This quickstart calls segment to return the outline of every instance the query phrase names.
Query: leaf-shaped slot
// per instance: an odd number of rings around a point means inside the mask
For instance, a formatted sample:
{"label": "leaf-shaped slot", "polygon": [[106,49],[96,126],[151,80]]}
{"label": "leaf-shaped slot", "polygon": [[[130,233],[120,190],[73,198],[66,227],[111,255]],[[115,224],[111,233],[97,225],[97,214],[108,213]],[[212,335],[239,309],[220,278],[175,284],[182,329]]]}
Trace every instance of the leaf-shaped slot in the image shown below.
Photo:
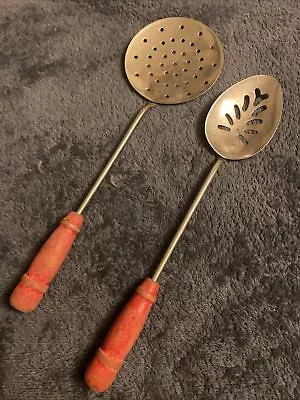
{"label": "leaf-shaped slot", "polygon": [[236,118],[238,121],[241,117],[240,109],[239,109],[238,105],[234,105],[234,109]]}
{"label": "leaf-shaped slot", "polygon": [[258,119],[254,119],[247,121],[246,125],[259,125],[263,123],[263,120],[261,119],[256,118]]}
{"label": "leaf-shaped slot", "polygon": [[264,105],[262,106],[261,106],[253,111],[252,114],[252,116],[257,116],[268,108],[266,107],[268,106]]}
{"label": "leaf-shaped slot", "polygon": [[221,130],[229,132],[232,130],[228,127],[223,125],[218,125],[218,128]]}
{"label": "leaf-shaped slot", "polygon": [[257,130],[251,129],[244,129],[243,132],[247,134],[253,134],[251,135],[256,134],[259,132]]}
{"label": "leaf-shaped slot", "polygon": [[225,116],[227,119],[230,125],[233,125],[233,120],[231,116],[227,113],[226,112]]}
{"label": "leaf-shaped slot", "polygon": [[249,106],[250,101],[250,97],[247,95],[245,95],[244,98],[244,102],[242,108],[242,109],[244,112],[247,111],[247,110]]}
{"label": "leaf-shaped slot", "polygon": [[238,137],[242,142],[243,144],[248,145],[248,141],[247,140],[243,135],[239,134]]}
{"label": "leaf-shaped slot", "polygon": [[268,99],[269,95],[267,93],[265,94],[261,94],[261,92],[259,88],[256,88],[255,91],[255,99],[253,103],[253,106],[257,106],[261,101]]}

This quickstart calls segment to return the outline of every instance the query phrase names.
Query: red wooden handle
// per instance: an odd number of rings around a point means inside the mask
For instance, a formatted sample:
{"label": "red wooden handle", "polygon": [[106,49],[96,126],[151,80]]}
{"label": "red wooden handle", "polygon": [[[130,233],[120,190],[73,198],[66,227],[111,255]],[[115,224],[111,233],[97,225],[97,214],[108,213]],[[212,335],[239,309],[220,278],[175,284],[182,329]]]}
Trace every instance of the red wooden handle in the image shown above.
{"label": "red wooden handle", "polygon": [[111,386],[127,355],[130,351],[137,339],[146,321],[153,304],[156,300],[159,289],[159,284],[148,277],[137,289],[133,296],[129,301],[110,329],[102,345],[97,351],[93,359],[90,363],[85,373],[85,382],[93,391],[102,392],[106,390]]}
{"label": "red wooden handle", "polygon": [[83,216],[75,212],[70,212],[60,223],[60,224],[44,244],[34,259],[26,273],[22,277],[20,281],[12,293],[9,301],[11,306],[17,310],[23,312],[30,312],[34,310],[40,302],[47,290],[50,283],[60,268],[64,260],[67,256],[74,241],[81,228],[83,221]]}

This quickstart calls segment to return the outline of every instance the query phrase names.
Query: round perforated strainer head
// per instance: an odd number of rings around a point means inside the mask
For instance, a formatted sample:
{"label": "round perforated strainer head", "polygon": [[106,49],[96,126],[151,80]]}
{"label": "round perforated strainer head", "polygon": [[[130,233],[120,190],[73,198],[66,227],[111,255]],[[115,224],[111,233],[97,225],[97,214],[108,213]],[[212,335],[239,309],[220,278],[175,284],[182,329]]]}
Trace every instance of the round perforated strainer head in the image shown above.
{"label": "round perforated strainer head", "polygon": [[215,33],[205,25],[191,18],[173,17],[159,20],[148,25],[135,35],[128,47],[125,58],[125,68],[128,79],[137,92],[152,102],[164,104],[175,104],[189,101],[201,95],[213,85],[220,75],[224,62],[223,50],[220,42]]}
{"label": "round perforated strainer head", "polygon": [[281,118],[283,103],[283,97],[281,87],[277,79],[271,76],[265,75],[259,75],[250,77],[235,84],[220,95],[211,108],[206,118],[205,129],[207,139],[210,144],[217,153],[224,158],[234,160],[246,159],[254,155],[260,151],[266,146],[273,136],[277,128]]}

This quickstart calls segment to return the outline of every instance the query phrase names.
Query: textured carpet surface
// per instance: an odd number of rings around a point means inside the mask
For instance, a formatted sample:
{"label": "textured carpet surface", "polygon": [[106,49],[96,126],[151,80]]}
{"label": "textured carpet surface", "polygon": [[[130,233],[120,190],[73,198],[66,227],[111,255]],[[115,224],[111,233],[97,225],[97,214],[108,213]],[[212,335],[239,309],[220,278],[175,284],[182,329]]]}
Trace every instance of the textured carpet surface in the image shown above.
{"label": "textured carpet surface", "polygon": [[[297,0],[274,1],[202,0],[147,1],[128,0],[50,1],[0,0],[0,85],[1,219],[0,396],[0,400],[95,399],[127,400],[144,399],[164,400],[191,399],[216,400],[300,399],[300,359],[299,196],[299,5]],[[85,225],[64,265],[38,309],[30,315],[19,314],[8,306],[8,297],[40,246],[64,215],[76,207],[117,143],[133,115],[145,102],[129,85],[123,71],[124,51],[132,36],[141,28],[156,19],[176,15],[192,17],[206,23],[217,32],[225,51],[225,68],[218,82],[200,99],[183,105],[155,107],[141,123],[87,211]],[[215,158],[204,138],[204,120],[210,105],[223,90],[239,80],[258,73],[274,74],[283,86],[285,103],[282,121],[276,135],[264,152],[246,161],[225,163],[201,203],[161,278],[161,293],[143,332],[111,389],[103,395],[97,395],[86,389],[82,378],[84,370],[117,313],[140,281],[152,271],[197,189]]]}

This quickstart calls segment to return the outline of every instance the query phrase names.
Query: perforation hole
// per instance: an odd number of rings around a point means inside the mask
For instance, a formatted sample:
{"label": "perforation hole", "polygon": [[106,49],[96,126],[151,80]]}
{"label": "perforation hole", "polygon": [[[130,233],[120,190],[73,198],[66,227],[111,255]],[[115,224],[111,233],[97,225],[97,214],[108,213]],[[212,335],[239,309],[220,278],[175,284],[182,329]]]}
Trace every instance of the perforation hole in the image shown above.
{"label": "perforation hole", "polygon": [[247,123],[248,127],[250,125],[258,125],[263,123],[263,120],[261,119],[254,119],[247,121],[246,125]]}
{"label": "perforation hole", "polygon": [[151,72],[150,71],[149,76],[153,76],[153,73]]}
{"label": "perforation hole", "polygon": [[214,47],[213,44],[212,46],[211,44],[210,49],[212,49],[213,51]]}
{"label": "perforation hole", "polygon": [[164,28],[162,26],[160,29],[160,32],[163,32],[164,30]]}
{"label": "perforation hole", "polygon": [[137,73],[134,75],[137,77],[139,77],[139,74]]}
{"label": "perforation hole", "polygon": [[250,101],[250,98],[247,94],[245,97],[244,95],[244,100],[243,104],[242,109],[244,112],[248,109]]}
{"label": "perforation hole", "polygon": [[166,93],[164,97],[166,98],[169,98],[169,95],[167,94]]}
{"label": "perforation hole", "polygon": [[189,64],[192,62],[190,60],[186,60],[186,63]]}
{"label": "perforation hole", "polygon": [[150,88],[147,88],[146,91],[149,92],[150,92]]}
{"label": "perforation hole", "polygon": [[185,81],[185,85],[188,85],[189,83],[189,81]]}
{"label": "perforation hole", "polygon": [[175,87],[178,88],[179,88],[179,85],[178,84],[174,84]]}
{"label": "perforation hole", "polygon": [[205,60],[204,59],[202,56],[200,59],[201,62]]}
{"label": "perforation hole", "polygon": [[267,109],[267,106],[265,105],[262,106],[253,111],[252,116],[256,116],[258,115]]}
{"label": "perforation hole", "polygon": [[199,49],[197,49],[196,52],[199,53],[202,51]]}
{"label": "perforation hole", "polygon": [[184,43],[185,41],[184,37],[183,39],[182,37],[181,42]]}
{"label": "perforation hole", "polygon": [[187,72],[187,69],[184,68],[183,71],[186,72]]}
{"label": "perforation hole", "polygon": [[157,51],[157,48],[155,47],[153,47],[153,51]]}
{"label": "perforation hole", "polygon": [[164,74],[167,75],[168,73],[168,71],[164,71]]}
{"label": "perforation hole", "polygon": [[144,38],[143,41],[145,43],[147,43],[147,38]]}
{"label": "perforation hole", "polygon": [[253,103],[254,106],[256,106],[261,102],[267,99],[268,99],[269,95],[267,94],[261,94],[261,92],[259,88],[256,88],[255,91],[255,99]]}
{"label": "perforation hole", "polygon": [[216,67],[218,65],[215,63],[211,65],[214,67]]}
{"label": "perforation hole", "polygon": [[188,91],[187,96],[190,96],[192,94],[189,92]]}
{"label": "perforation hole", "polygon": [[151,59],[152,59],[152,55],[148,55],[148,58]]}
{"label": "perforation hole", "polygon": [[165,83],[164,86],[167,87],[170,85],[167,83]]}
{"label": "perforation hole", "polygon": [[247,134],[255,135],[259,132],[257,130],[251,129],[245,129],[243,132]]}
{"label": "perforation hole", "polygon": [[193,41],[192,43],[191,41],[190,46],[193,47],[194,45]]}
{"label": "perforation hole", "polygon": [[175,38],[171,38],[171,42],[175,43],[173,42],[175,42]]}
{"label": "perforation hole", "polygon": [[164,64],[162,63],[160,63],[160,67],[164,67]]}
{"label": "perforation hole", "polygon": [[161,44],[164,45],[165,45],[165,41],[162,41]]}
{"label": "perforation hole", "polygon": [[174,50],[173,49],[172,54],[176,54],[176,50]]}
{"label": "perforation hole", "polygon": [[175,66],[177,66],[177,62],[175,62],[171,63]]}
{"label": "perforation hole", "polygon": [[227,113],[226,112],[225,116],[227,119],[230,125],[233,125],[233,120],[229,114]]}
{"label": "perforation hole", "polygon": [[149,64],[147,64],[146,67],[149,68],[152,66]]}
{"label": "perforation hole", "polygon": [[223,125],[218,125],[218,128],[221,130],[229,132],[232,130],[228,127]]}
{"label": "perforation hole", "polygon": [[134,59],[138,59],[138,56],[136,55],[134,55]]}
{"label": "perforation hole", "polygon": [[196,79],[199,77],[195,74],[194,76],[193,74],[193,78]]}
{"label": "perforation hole", "polygon": [[243,144],[248,145],[248,141],[247,140],[243,135],[239,134],[238,137],[242,142]]}
{"label": "perforation hole", "polygon": [[200,31],[198,34],[200,36],[204,35],[202,34],[204,33]]}
{"label": "perforation hole", "polygon": [[178,77],[178,73],[174,73],[173,76]]}
{"label": "perforation hole", "polygon": [[158,79],[156,79],[155,82],[158,83],[161,81]]}
{"label": "perforation hole", "polygon": [[167,58],[167,55],[165,54],[164,53],[163,58]]}
{"label": "perforation hole", "polygon": [[203,67],[201,65],[198,69],[201,71],[202,69],[203,71]]}
{"label": "perforation hole", "polygon": [[180,29],[184,30],[182,29],[184,29],[184,25],[180,25]]}
{"label": "perforation hole", "polygon": [[204,80],[204,84],[207,85],[208,83],[207,79],[205,82]]}
{"label": "perforation hole", "polygon": [[234,105],[234,109],[236,118],[238,120],[240,120],[241,116],[240,110],[238,106],[239,105]]}

